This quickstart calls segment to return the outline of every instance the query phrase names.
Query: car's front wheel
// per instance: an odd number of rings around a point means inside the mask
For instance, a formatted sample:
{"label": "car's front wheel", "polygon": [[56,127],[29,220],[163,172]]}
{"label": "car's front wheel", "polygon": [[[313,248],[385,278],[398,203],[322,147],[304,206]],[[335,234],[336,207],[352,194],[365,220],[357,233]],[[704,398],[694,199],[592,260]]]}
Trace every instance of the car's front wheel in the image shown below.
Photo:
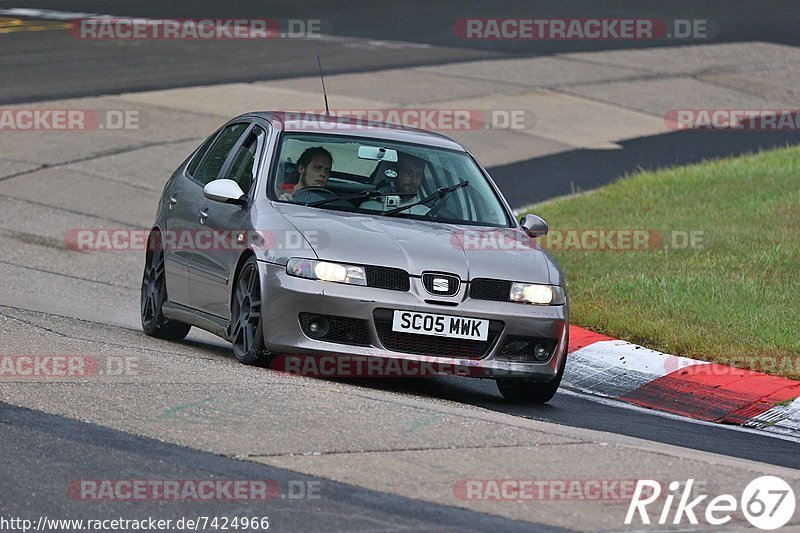
{"label": "car's front wheel", "polygon": [[255,257],[250,257],[244,265],[239,273],[233,295],[231,311],[231,320],[229,328],[229,338],[232,343],[235,358],[241,363],[251,365],[264,361],[268,355],[264,345],[261,306],[262,299],[259,272]]}
{"label": "car's front wheel", "polygon": [[140,311],[142,327],[145,334],[162,339],[177,341],[184,339],[191,328],[190,325],[167,319],[163,316],[162,307],[166,299],[166,288],[165,279],[164,256],[160,233],[154,231],[149,238],[141,290],[141,300]]}
{"label": "car's front wheel", "polygon": [[525,378],[497,378],[496,383],[497,387],[501,395],[508,400],[516,403],[535,404],[541,404],[546,403],[554,397],[561,383],[565,368],[566,360],[566,354],[562,360],[560,367],[556,375],[551,381],[545,382],[540,382]]}

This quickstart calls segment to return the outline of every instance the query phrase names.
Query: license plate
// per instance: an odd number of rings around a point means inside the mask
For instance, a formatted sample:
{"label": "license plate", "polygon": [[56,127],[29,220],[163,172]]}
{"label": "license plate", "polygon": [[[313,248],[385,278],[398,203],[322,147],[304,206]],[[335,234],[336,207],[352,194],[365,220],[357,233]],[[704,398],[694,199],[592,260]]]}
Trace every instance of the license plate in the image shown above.
{"label": "license plate", "polygon": [[392,331],[402,332],[483,341],[488,339],[489,320],[442,315],[396,310],[393,315]]}

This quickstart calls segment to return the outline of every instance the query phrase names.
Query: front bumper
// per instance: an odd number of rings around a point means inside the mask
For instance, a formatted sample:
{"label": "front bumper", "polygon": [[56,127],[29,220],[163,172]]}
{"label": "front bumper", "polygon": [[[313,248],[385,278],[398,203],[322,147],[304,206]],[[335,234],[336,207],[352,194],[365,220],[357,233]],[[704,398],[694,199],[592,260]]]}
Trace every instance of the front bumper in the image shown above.
{"label": "front bumper", "polygon": [[[422,362],[434,361],[440,364],[468,370],[467,375],[475,377],[525,377],[540,381],[549,381],[555,377],[566,356],[568,341],[568,306],[541,306],[495,301],[475,300],[467,297],[467,283],[462,283],[458,294],[452,297],[434,297],[425,291],[420,279],[412,277],[410,290],[406,292],[304,279],[287,275],[284,266],[259,261],[263,299],[262,308],[265,347],[276,354],[320,356],[366,356]],[[503,323],[490,350],[480,358],[472,358],[422,355],[389,350],[382,342],[375,323],[375,311],[386,313],[387,309],[403,310],[486,319]],[[368,331],[368,346],[349,345],[313,339],[306,335],[300,325],[299,313],[310,313],[358,319],[366,322]],[[546,362],[515,362],[503,360],[499,353],[507,336],[525,336],[551,339],[556,342],[552,357]],[[446,301],[451,305],[438,305],[424,301]]]}

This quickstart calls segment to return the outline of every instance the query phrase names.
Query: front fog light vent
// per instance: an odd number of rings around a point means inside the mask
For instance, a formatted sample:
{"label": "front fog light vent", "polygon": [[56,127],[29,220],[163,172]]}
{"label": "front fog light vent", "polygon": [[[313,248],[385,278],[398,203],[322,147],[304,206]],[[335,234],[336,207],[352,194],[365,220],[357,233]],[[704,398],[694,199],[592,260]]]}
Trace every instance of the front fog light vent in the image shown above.
{"label": "front fog light vent", "polygon": [[369,346],[370,342],[368,325],[366,321],[352,318],[308,313],[299,313],[300,325],[304,334],[311,339],[328,342],[357,346]]}
{"label": "front fog light vent", "polygon": [[556,344],[555,340],[521,336],[508,336],[503,344],[497,357],[502,360],[514,362],[537,362],[541,363],[546,362],[551,358]]}

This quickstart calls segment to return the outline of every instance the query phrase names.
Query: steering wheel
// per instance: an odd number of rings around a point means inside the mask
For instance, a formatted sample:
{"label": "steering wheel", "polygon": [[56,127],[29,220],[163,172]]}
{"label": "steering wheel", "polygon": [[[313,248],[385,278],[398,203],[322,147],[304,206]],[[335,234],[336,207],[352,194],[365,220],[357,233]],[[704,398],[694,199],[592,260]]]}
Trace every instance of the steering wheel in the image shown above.
{"label": "steering wheel", "polygon": [[306,187],[301,189],[292,195],[292,201],[298,203],[308,203],[327,198],[336,197],[337,195],[332,191],[323,187]]}

